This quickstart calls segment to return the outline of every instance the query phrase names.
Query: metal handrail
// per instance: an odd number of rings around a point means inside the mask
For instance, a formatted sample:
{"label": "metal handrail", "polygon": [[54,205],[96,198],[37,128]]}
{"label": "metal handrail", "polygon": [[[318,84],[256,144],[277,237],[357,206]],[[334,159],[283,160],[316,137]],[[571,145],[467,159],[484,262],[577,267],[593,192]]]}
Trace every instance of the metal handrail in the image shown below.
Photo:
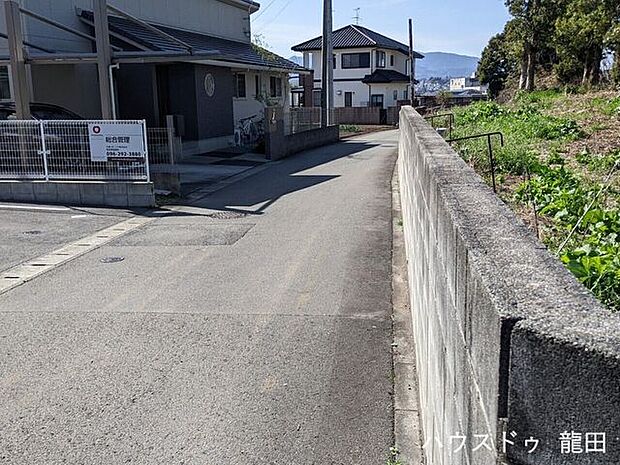
{"label": "metal handrail", "polygon": [[438,114],[426,116],[424,118],[428,121],[432,121],[438,118],[447,117],[448,117],[449,121],[449,138],[453,137],[452,136],[453,128],[455,125],[455,117],[454,113],[441,113],[443,114]]}
{"label": "metal handrail", "polygon": [[487,138],[487,142],[491,172],[493,188],[494,192],[497,193],[496,179],[495,172],[495,161],[493,153],[493,147],[491,138],[494,136],[500,136],[500,141],[502,148],[504,145],[504,138],[503,133],[499,132],[490,132],[486,133],[450,139],[446,140],[449,144],[456,142],[480,138]]}

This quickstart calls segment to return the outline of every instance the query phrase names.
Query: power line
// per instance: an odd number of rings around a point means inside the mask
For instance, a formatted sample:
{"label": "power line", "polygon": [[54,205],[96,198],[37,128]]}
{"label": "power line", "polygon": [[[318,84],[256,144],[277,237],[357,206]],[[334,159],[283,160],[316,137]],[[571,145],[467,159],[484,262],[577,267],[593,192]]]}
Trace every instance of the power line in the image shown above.
{"label": "power line", "polygon": [[294,0],[288,0],[278,12],[266,23],[258,30],[255,32],[258,33],[264,31],[266,27],[273,23],[284,11],[292,2]]}
{"label": "power line", "polygon": [[265,8],[261,9],[258,13],[254,18],[254,20],[256,20],[260,18],[277,0],[271,0],[266,6]]}

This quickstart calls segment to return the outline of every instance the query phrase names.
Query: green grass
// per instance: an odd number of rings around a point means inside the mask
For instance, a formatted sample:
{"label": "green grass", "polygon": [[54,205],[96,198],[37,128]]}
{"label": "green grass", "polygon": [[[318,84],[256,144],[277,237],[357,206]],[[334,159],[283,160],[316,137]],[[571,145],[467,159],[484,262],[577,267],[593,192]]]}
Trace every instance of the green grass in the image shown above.
{"label": "green grass", "polygon": [[[493,102],[481,102],[455,110],[456,127],[453,137],[498,131],[505,135],[505,147],[495,146],[497,177],[502,198],[519,211],[530,211],[533,200],[541,217],[542,240],[578,279],[612,310],[620,311],[620,194],[612,182],[606,184],[609,173],[617,169],[620,178],[620,147],[612,148],[605,154],[592,153],[586,146],[575,155],[569,156],[569,146],[586,137],[586,132],[575,119],[569,118],[566,114],[598,115],[595,125],[588,128],[590,137],[596,137],[596,132],[606,128],[613,118],[620,117],[620,97],[574,99],[559,91],[543,91],[527,94],[518,94],[510,104],[501,105]],[[489,165],[486,139],[461,143],[455,148],[484,177],[489,179]],[[525,181],[525,172],[531,173],[531,181]]]}
{"label": "green grass", "polygon": [[343,132],[350,132],[352,133],[361,132],[361,128],[359,126],[353,125],[340,125],[340,130]]}
{"label": "green grass", "polygon": [[[490,132],[502,132],[506,142],[505,147],[498,147],[494,150],[498,172],[519,175],[523,174],[526,167],[534,164],[542,146],[546,144],[550,148],[561,148],[563,143],[580,139],[585,135],[576,121],[568,118],[549,115],[541,110],[553,101],[551,96],[541,97],[539,105],[533,95],[526,98],[519,98],[515,107],[503,106],[493,102],[480,102],[456,111],[456,130],[453,137],[458,137]],[[482,140],[460,144],[461,151],[465,158],[474,165],[489,170],[489,164],[486,140]]]}
{"label": "green grass", "polygon": [[609,116],[613,116],[620,117],[620,96],[618,97],[608,99],[598,98],[592,99],[593,106],[599,108],[602,113]]}
{"label": "green grass", "polygon": [[389,455],[387,460],[386,465],[403,465],[403,464],[399,458],[400,454],[400,451],[395,447],[391,447],[389,453]]}

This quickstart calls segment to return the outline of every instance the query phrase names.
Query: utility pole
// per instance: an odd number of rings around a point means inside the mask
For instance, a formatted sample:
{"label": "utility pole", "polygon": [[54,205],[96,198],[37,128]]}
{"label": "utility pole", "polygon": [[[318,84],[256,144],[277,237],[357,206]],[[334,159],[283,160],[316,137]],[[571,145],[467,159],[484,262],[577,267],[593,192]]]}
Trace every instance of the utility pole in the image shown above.
{"label": "utility pole", "polygon": [[326,127],[332,124],[332,118],[333,100],[333,49],[332,36],[333,26],[332,13],[332,0],[324,0],[323,23],[322,58],[322,82],[321,105],[322,109],[321,114],[321,123],[322,127]]}
{"label": "utility pole", "polygon": [[112,86],[110,67],[112,63],[109,32],[107,0],[93,0],[94,19],[97,54],[97,66],[98,70],[101,110],[103,119],[113,119]]}
{"label": "utility pole", "polygon": [[410,68],[409,72],[410,78],[410,100],[411,106],[415,106],[415,57],[414,46],[413,23],[411,17],[408,22],[409,22],[409,52]]}
{"label": "utility pole", "polygon": [[361,20],[360,13],[361,8],[357,7],[359,8],[354,8],[355,14],[355,15],[353,18],[355,22],[356,25],[359,25]]}

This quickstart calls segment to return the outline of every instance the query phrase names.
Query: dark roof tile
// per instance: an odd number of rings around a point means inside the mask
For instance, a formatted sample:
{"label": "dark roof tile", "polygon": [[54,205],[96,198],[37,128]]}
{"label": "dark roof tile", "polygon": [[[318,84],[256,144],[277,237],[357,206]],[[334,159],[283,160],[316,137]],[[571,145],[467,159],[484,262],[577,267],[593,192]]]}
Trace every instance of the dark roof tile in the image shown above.
{"label": "dark roof tile", "polygon": [[[193,32],[185,31],[167,26],[153,25],[162,31],[188,44],[198,52],[218,51],[219,53],[215,60],[225,61],[263,67],[289,70],[293,72],[306,70],[303,67],[254,44],[234,41]],[[109,30],[152,51],[173,52],[183,52],[187,51],[182,46],[128,19],[116,16],[109,16]],[[93,13],[89,11],[81,11],[81,17],[88,22],[93,23]]]}
{"label": "dark roof tile", "polygon": [[[332,40],[334,49],[356,48],[377,47],[400,51],[406,55],[410,52],[408,46],[362,26],[356,25],[349,25],[333,32]],[[320,36],[292,47],[292,50],[300,52],[307,51],[320,50],[322,46],[322,36]],[[415,56],[419,59],[424,58],[422,54],[415,52]]]}
{"label": "dark roof tile", "polygon": [[377,83],[407,82],[411,81],[408,76],[404,74],[394,70],[386,69],[377,69],[371,74],[365,76],[362,82],[366,84]]}

